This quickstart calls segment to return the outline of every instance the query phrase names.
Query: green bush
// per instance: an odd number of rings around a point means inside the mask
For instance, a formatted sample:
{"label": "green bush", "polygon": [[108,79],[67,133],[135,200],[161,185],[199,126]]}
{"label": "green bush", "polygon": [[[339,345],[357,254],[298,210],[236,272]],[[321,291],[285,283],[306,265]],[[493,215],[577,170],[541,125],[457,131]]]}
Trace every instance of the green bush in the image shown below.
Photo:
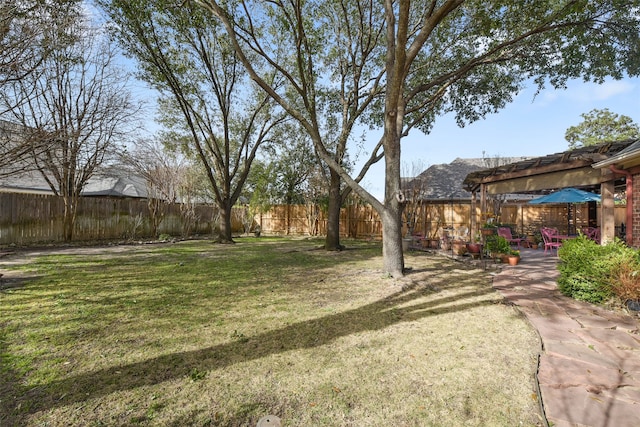
{"label": "green bush", "polygon": [[[558,251],[558,255],[561,261],[559,265],[560,276],[558,280],[558,288],[563,294],[573,298],[593,303],[601,303],[612,297],[615,293],[616,287],[611,285],[616,283],[621,271],[627,272],[634,268],[640,271],[640,259],[636,250],[626,247],[619,239],[602,247],[584,236],[579,236],[578,238],[566,241]],[[623,270],[621,266],[626,266]]]}
{"label": "green bush", "polygon": [[492,235],[487,237],[486,242],[486,247],[488,252],[493,253],[497,253],[506,254],[510,253],[511,249],[508,241],[504,237],[496,235]]}

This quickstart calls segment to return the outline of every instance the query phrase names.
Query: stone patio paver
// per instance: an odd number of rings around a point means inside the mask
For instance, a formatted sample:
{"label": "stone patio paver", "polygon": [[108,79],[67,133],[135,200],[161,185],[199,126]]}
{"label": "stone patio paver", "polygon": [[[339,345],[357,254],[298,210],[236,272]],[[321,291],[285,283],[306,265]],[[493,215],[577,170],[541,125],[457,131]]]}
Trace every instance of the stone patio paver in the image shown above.
{"label": "stone patio paver", "polygon": [[543,408],[549,424],[555,427],[640,427],[640,319],[637,315],[614,312],[560,295],[555,283],[558,273],[556,269],[557,257],[544,255],[543,251],[523,250],[521,263],[513,267],[506,267],[494,277],[494,287],[502,293],[505,299],[517,306],[540,334],[543,346],[537,376]]}

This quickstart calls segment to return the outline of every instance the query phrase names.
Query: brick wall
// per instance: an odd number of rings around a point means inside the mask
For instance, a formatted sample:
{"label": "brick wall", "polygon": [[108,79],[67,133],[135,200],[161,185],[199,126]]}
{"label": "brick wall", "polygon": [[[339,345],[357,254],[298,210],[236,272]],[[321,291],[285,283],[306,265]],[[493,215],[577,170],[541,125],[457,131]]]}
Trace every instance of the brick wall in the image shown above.
{"label": "brick wall", "polygon": [[632,227],[632,242],[628,242],[631,246],[636,247],[640,247],[640,174],[636,174],[638,175],[633,175],[633,195],[632,199],[633,203],[633,224],[625,224]]}

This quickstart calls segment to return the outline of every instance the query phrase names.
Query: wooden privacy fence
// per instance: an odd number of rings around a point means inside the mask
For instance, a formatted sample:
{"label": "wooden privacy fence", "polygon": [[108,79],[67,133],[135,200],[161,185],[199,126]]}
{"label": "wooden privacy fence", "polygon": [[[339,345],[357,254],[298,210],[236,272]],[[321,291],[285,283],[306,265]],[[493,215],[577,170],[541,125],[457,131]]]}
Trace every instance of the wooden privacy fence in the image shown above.
{"label": "wooden privacy fence", "polygon": [[[12,193],[0,193],[0,245],[15,244],[21,245],[45,242],[59,242],[63,240],[63,220],[64,206],[63,199],[59,196]],[[74,240],[80,241],[146,238],[153,237],[149,208],[146,200],[111,198],[90,198],[86,197],[79,200],[74,232]],[[196,206],[190,219],[185,219],[179,204],[168,204],[163,207],[165,213],[158,229],[158,234],[166,234],[174,236],[211,233],[216,210],[210,206]],[[238,231],[242,229],[241,222],[235,220]]]}
{"label": "wooden privacy fence", "polygon": [[[326,235],[327,225],[327,214],[317,205],[275,205],[268,212],[254,216],[255,221],[265,234],[286,235]],[[382,234],[381,222],[378,215],[370,205],[350,205],[340,210],[340,235],[356,238],[380,238]]]}
{"label": "wooden privacy fence", "polygon": [[[20,245],[47,242],[61,242],[63,238],[63,218],[64,206],[62,198],[56,196],[13,193],[0,193],[0,245],[16,244]],[[150,213],[147,200],[112,198],[80,198],[73,239],[78,241],[153,238]],[[234,209],[232,216],[232,231],[237,234],[252,231],[259,225],[262,232],[267,235],[325,235],[327,227],[327,214],[316,205],[275,205],[267,212],[254,216],[251,230],[245,228],[251,221],[245,208]],[[471,205],[462,201],[428,203],[420,206],[415,211],[414,232],[429,237],[440,237],[443,229],[471,228]],[[518,233],[528,234],[543,226],[554,226],[563,231],[567,228],[567,206],[541,205],[534,206],[524,203],[502,205],[500,222],[512,225]],[[194,207],[193,216],[185,216],[179,204],[166,204],[164,217],[159,226],[158,233],[176,236],[213,234],[218,218],[215,207],[202,205]],[[369,204],[355,203],[341,209],[340,235],[362,239],[382,239],[382,226],[378,215]],[[573,205],[576,230],[587,225],[587,205]],[[625,207],[616,207],[616,225],[620,225],[625,219]],[[406,222],[403,231],[407,232]],[[477,210],[478,219],[481,213]]]}
{"label": "wooden privacy fence", "polygon": [[[254,216],[255,224],[260,226],[263,233],[281,235],[326,235],[326,213],[316,206],[294,205],[278,205],[272,207],[268,212]],[[450,230],[471,229],[471,204],[463,201],[444,201],[442,202],[431,202],[417,207],[413,232],[422,234],[427,237],[440,238],[444,229]],[[511,225],[518,234],[530,234],[544,226],[556,227],[563,232],[567,231],[567,218],[568,210],[566,205],[529,205],[525,203],[503,204],[498,222]],[[382,226],[379,216],[371,206],[363,204],[346,205],[341,211],[340,226],[340,235],[355,238],[378,239],[382,238]],[[588,217],[587,204],[582,205],[573,205],[571,225],[577,230],[588,225]],[[623,223],[625,216],[625,206],[617,206],[615,210],[616,225]],[[480,208],[476,207],[477,218],[481,218]],[[403,232],[407,232],[407,226],[405,222]]]}
{"label": "wooden privacy fence", "polygon": [[[265,234],[290,235],[325,235],[327,226],[327,214],[317,206],[301,205],[278,205],[272,207],[268,212],[254,216],[255,221]],[[470,204],[462,202],[458,203],[450,203],[433,203],[419,207],[414,231],[430,236],[436,233],[439,229],[450,227],[470,226]],[[382,238],[382,226],[379,216],[371,206],[366,204],[352,204],[341,209],[340,224],[340,235],[355,238],[378,239]],[[407,228],[405,223],[405,233]]]}

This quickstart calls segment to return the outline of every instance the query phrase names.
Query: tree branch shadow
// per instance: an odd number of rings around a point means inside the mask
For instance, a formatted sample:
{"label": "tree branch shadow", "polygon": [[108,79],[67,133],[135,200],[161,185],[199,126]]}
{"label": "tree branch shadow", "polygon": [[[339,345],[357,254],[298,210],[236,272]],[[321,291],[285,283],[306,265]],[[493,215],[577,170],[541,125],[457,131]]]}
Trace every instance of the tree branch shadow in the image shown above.
{"label": "tree branch shadow", "polygon": [[[420,298],[438,292],[431,286],[413,286],[382,299],[355,309],[289,325],[251,337],[240,337],[235,341],[192,351],[173,353],[138,362],[71,376],[31,390],[22,390],[22,399],[28,401],[30,406],[22,411],[33,413],[108,395],[115,392],[159,384],[166,381],[188,376],[195,370],[200,372],[215,370],[275,354],[323,346],[345,336],[363,332],[380,330],[401,322],[410,322],[432,316],[495,304],[496,300],[468,300],[495,292],[490,285],[423,302],[414,303]],[[2,401],[0,405],[0,415],[8,413],[7,402]]]}

